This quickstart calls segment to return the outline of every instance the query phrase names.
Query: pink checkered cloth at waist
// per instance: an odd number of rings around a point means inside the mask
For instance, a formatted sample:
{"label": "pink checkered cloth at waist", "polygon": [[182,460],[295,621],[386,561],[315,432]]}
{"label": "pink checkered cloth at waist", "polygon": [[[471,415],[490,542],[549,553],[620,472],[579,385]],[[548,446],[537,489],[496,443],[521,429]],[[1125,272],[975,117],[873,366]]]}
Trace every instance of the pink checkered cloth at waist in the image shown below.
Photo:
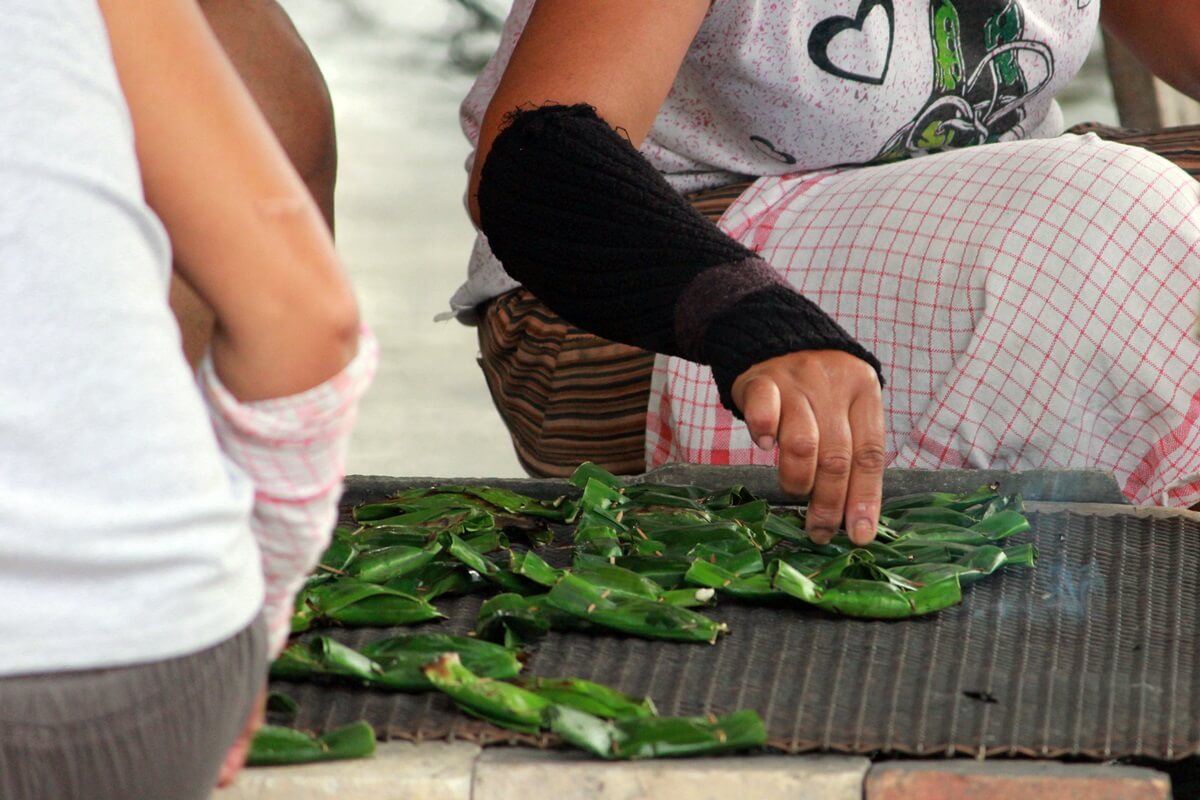
{"label": "pink checkered cloth at waist", "polygon": [[[885,165],[760,179],[728,209],[719,226],[775,267],[791,285],[826,310],[882,362],[887,383],[884,394],[889,465],[897,467],[1008,469],[1096,468],[1112,472],[1130,502],[1188,507],[1200,500],[1200,341],[1192,334],[1200,295],[1200,184],[1178,167],[1147,150],[1099,140],[1091,134],[973,147]],[[659,358],[653,378],[646,438],[648,467],[666,462],[774,464],[778,454],[756,449],[745,426],[721,407],[709,369],[682,360]]]}
{"label": "pink checkered cloth at waist", "polygon": [[201,363],[197,377],[220,445],[226,456],[250,478],[256,490],[250,526],[260,551],[265,582],[264,615],[268,626],[270,653],[274,657],[284,646],[289,632],[295,594],[328,545],[337,516],[337,506],[342,490],[347,452],[358,403],[372,381],[378,361],[378,344],[365,325],[361,330],[357,355],[343,370],[320,385],[291,396],[242,404],[220,383],[208,356]]}

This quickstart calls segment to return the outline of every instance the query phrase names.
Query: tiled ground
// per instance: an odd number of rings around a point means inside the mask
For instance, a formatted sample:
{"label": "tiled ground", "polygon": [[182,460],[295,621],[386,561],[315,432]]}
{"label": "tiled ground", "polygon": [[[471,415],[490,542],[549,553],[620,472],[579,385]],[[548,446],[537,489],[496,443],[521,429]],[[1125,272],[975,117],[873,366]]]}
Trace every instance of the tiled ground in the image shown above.
{"label": "tiled ground", "polygon": [[609,762],[560,751],[545,752],[518,748],[492,748],[482,751],[466,742],[421,744],[383,743],[373,759],[311,765],[245,770],[232,788],[214,793],[211,800],[316,800],[323,798],[369,797],[373,800],[504,800],[555,798],[562,800],[639,800],[646,798],[709,800],[776,798],[780,800],[958,800],[1170,800],[1172,784],[1166,774],[1140,768],[1034,761],[911,761],[871,764],[866,758],[849,756],[768,756]]}

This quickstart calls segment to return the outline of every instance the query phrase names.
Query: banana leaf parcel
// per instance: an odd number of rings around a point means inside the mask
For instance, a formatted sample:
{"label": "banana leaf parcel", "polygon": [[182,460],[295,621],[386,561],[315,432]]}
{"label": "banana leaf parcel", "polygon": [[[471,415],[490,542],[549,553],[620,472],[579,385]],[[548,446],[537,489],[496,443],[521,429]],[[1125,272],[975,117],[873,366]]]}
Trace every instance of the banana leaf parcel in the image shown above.
{"label": "banana leaf parcel", "polygon": [[[424,624],[442,616],[434,602],[441,594],[484,593],[473,637],[413,633],[352,648],[327,636],[311,636],[292,644],[272,666],[272,678],[349,683],[386,691],[446,693],[465,712],[504,728],[528,734],[550,733],[599,757],[620,759],[694,755],[755,747],[766,739],[761,719],[751,710],[714,717],[658,717],[651,700],[631,698],[600,684],[568,678],[519,677],[519,650],[535,646],[551,631],[616,634],[678,642],[714,644],[729,629],[703,612],[703,607],[730,601],[742,604],[794,604],[820,613],[871,619],[900,619],[934,613],[960,602],[965,589],[1004,568],[1034,566],[1038,554],[1033,544],[1008,542],[1029,530],[1019,497],[1002,495],[991,485],[966,494],[932,493],[893,498],[885,502],[875,542],[856,547],[842,531],[829,544],[816,544],[804,533],[805,507],[775,508],[739,486],[712,490],[691,485],[628,484],[594,465],[583,464],[569,481],[580,491],[578,499],[538,500],[498,488],[453,486],[407,490],[386,501],[355,508],[356,528],[341,528],[297,600],[292,632],[301,633],[319,625],[363,627]],[[270,763],[339,756],[341,745],[270,731],[264,745]]]}

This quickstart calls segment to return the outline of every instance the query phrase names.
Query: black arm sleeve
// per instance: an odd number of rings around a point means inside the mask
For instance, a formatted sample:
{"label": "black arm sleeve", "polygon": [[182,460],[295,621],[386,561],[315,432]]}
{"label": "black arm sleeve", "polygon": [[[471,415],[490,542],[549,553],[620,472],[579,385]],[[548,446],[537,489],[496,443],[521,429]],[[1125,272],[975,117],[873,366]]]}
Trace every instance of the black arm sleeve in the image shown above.
{"label": "black arm sleeve", "polygon": [[567,321],[604,338],[711,365],[723,404],[739,415],[730,395],[734,379],[755,363],[799,350],[836,349],[856,355],[880,372],[879,362],[820,308],[790,288],[772,268],[695,211],[634,148],[586,104],[515,112],[496,139],[482,170],[478,194],[481,228],[506,271]]}

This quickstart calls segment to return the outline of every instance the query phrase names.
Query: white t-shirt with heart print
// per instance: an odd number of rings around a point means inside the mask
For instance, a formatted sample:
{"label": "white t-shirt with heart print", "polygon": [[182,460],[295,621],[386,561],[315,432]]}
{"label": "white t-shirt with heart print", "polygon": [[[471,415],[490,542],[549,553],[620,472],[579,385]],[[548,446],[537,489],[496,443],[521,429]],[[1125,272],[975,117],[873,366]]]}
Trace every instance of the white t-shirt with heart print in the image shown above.
{"label": "white t-shirt with heart print", "polygon": [[[1062,133],[1062,115],[1053,99],[1083,65],[1097,28],[1100,0],[716,0],[690,48],[641,151],[678,191],[691,191],[743,178],[804,172],[842,165],[877,163],[947,149],[1022,138],[1044,138]],[[477,142],[481,120],[536,0],[516,0],[504,27],[502,43],[461,106],[462,126],[471,143]],[[471,259],[468,280],[450,301],[454,312],[469,313],[477,304],[518,286],[505,274],[480,234]]]}

